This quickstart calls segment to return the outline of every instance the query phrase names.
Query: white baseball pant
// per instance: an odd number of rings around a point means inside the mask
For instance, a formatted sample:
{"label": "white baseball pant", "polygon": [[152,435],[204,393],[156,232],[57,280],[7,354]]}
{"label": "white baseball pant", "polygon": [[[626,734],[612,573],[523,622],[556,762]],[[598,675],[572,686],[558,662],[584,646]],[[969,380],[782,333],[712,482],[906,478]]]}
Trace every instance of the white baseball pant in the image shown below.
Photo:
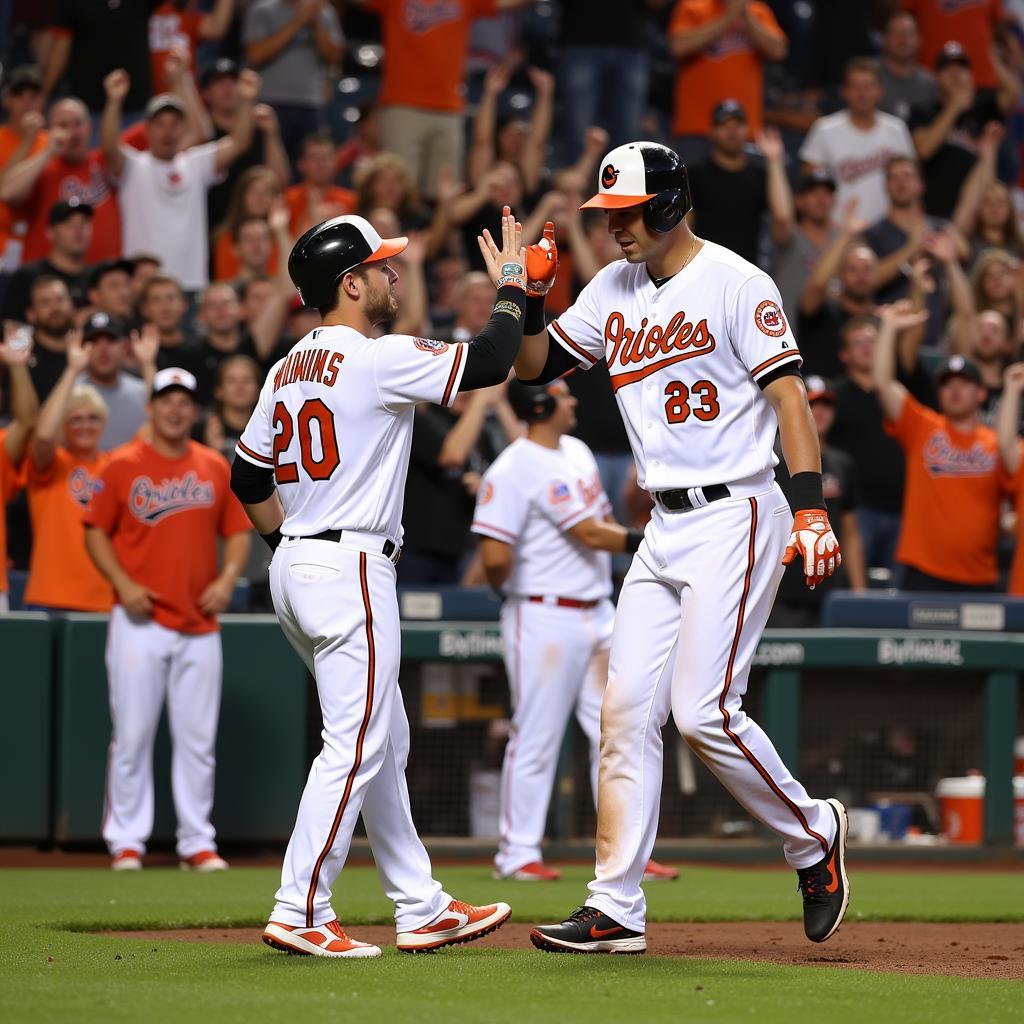
{"label": "white baseball pant", "polygon": [[400,629],[394,564],[380,552],[386,537],[345,531],[343,542],[286,538],[277,549],[270,567],[270,583],[275,609],[288,640],[315,677],[322,712],[324,747],[311,766],[284,861],[281,882],[271,920],[305,928],[325,924],[337,916],[331,906],[332,887],[344,865],[360,812],[384,889],[395,905],[398,931],[412,931],[431,922],[449,905],[451,898],[432,877],[430,861],[413,824],[405,772],[409,750],[409,727],[399,687]]}
{"label": "white baseball pant", "polygon": [[596,873],[587,902],[631,930],[644,930],[646,908],[641,879],[656,838],[663,767],[662,728],[671,712],[683,738],[748,812],[783,837],[786,859],[793,868],[809,867],[823,857],[835,834],[834,816],[825,801],[812,799],[779,758],[769,738],[740,707],[753,659],[783,571],[781,562],[794,520],[781,490],[775,484],[755,495],[720,500],[689,512],[672,514],[657,507],[619,595],[613,635],[608,686],[602,710]]}
{"label": "white baseball pant", "polygon": [[513,717],[502,769],[500,839],[495,865],[499,874],[508,875],[528,863],[541,860],[541,846],[562,740],[573,710],[589,743],[592,792],[596,800],[601,704],[607,682],[608,659],[615,609],[608,599],[591,609],[578,609],[511,598],[502,606],[501,621],[506,670],[511,692]]}
{"label": "white baseball pant", "polygon": [[165,697],[172,742],[171,781],[177,822],[176,850],[183,860],[205,850],[216,850],[215,831],[210,821],[214,795],[215,747],[221,692],[222,649],[219,632],[191,635],[171,630],[149,619],[132,618],[119,604],[111,612],[107,637],[106,654],[112,734],[108,755],[106,805],[102,834],[112,855],[128,849],[143,853],[153,828],[153,746]]}

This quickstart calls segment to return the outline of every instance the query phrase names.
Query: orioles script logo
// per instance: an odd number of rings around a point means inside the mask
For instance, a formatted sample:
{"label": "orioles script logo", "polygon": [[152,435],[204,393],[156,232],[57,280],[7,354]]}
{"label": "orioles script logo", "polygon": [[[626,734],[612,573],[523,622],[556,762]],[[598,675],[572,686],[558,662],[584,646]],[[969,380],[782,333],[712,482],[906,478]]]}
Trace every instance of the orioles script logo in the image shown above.
{"label": "orioles script logo", "polygon": [[[658,324],[648,327],[648,318],[642,318],[639,328],[626,327],[624,315],[615,311],[607,318],[604,332],[606,351],[611,344],[611,351],[607,358],[613,392],[679,361],[707,354],[714,350],[716,343],[705,317],[696,322],[688,319],[685,312],[681,311],[674,314],[665,326]],[[628,369],[633,365],[646,362],[646,366],[636,369]],[[625,372],[616,373],[618,366]]]}
{"label": "orioles script logo", "polygon": [[133,516],[147,525],[153,525],[174,514],[184,511],[212,506],[214,502],[214,488],[212,482],[198,480],[196,474],[190,471],[183,478],[165,479],[156,485],[148,476],[137,477],[133,482],[130,491],[129,508]]}

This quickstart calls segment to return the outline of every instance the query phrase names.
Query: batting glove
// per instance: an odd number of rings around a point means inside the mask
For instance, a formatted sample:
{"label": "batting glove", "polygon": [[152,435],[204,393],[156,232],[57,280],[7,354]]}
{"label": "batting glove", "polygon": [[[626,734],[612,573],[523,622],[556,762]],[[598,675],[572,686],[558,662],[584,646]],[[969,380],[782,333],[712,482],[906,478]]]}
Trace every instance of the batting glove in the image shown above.
{"label": "batting glove", "polygon": [[811,589],[837,571],[843,562],[837,539],[830,525],[827,513],[823,510],[807,509],[795,512],[792,532],[782,562],[787,566],[799,556],[803,558],[806,585]]}
{"label": "batting glove", "polygon": [[526,265],[528,283],[527,294],[532,297],[543,297],[554,283],[558,264],[558,255],[555,240],[555,230],[553,222],[547,221],[544,226],[543,235],[539,242],[526,248]]}

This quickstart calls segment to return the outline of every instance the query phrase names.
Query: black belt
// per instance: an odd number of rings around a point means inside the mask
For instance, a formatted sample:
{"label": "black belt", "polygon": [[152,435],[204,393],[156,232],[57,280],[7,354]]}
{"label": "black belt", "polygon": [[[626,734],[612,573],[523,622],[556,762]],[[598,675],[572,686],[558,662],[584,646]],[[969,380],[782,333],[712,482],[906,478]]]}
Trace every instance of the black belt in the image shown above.
{"label": "black belt", "polygon": [[[382,549],[382,554],[397,565],[401,555],[401,548],[397,546],[394,542],[389,539],[384,542]],[[322,540],[335,542],[339,542],[342,538],[344,531],[343,530],[326,530],[312,536],[302,539]]]}
{"label": "black belt", "polygon": [[655,500],[666,510],[672,512],[686,512],[730,496],[730,492],[727,486],[723,484],[692,488],[666,490],[654,493]]}

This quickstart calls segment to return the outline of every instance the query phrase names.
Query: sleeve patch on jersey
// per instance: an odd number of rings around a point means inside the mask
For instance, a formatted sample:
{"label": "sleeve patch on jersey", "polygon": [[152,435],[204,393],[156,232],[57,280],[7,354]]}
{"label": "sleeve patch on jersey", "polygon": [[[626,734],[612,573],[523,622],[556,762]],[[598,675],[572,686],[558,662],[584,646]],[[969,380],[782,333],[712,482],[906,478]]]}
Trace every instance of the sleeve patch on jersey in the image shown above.
{"label": "sleeve patch on jersey", "polygon": [[494,484],[490,481],[485,481],[483,485],[482,489],[478,498],[478,504],[483,505],[487,504],[494,498]]}
{"label": "sleeve patch on jersey", "polygon": [[563,503],[571,499],[571,493],[568,484],[562,481],[556,481],[549,486],[548,496],[550,503],[555,505]]}
{"label": "sleeve patch on jersey", "polygon": [[438,340],[415,337],[413,342],[417,348],[434,356],[440,355],[447,351],[449,347],[448,343]]}
{"label": "sleeve patch on jersey", "polygon": [[780,337],[786,333],[787,325],[780,306],[773,300],[767,299],[760,302],[755,311],[754,316],[755,324],[761,332],[771,337]]}

